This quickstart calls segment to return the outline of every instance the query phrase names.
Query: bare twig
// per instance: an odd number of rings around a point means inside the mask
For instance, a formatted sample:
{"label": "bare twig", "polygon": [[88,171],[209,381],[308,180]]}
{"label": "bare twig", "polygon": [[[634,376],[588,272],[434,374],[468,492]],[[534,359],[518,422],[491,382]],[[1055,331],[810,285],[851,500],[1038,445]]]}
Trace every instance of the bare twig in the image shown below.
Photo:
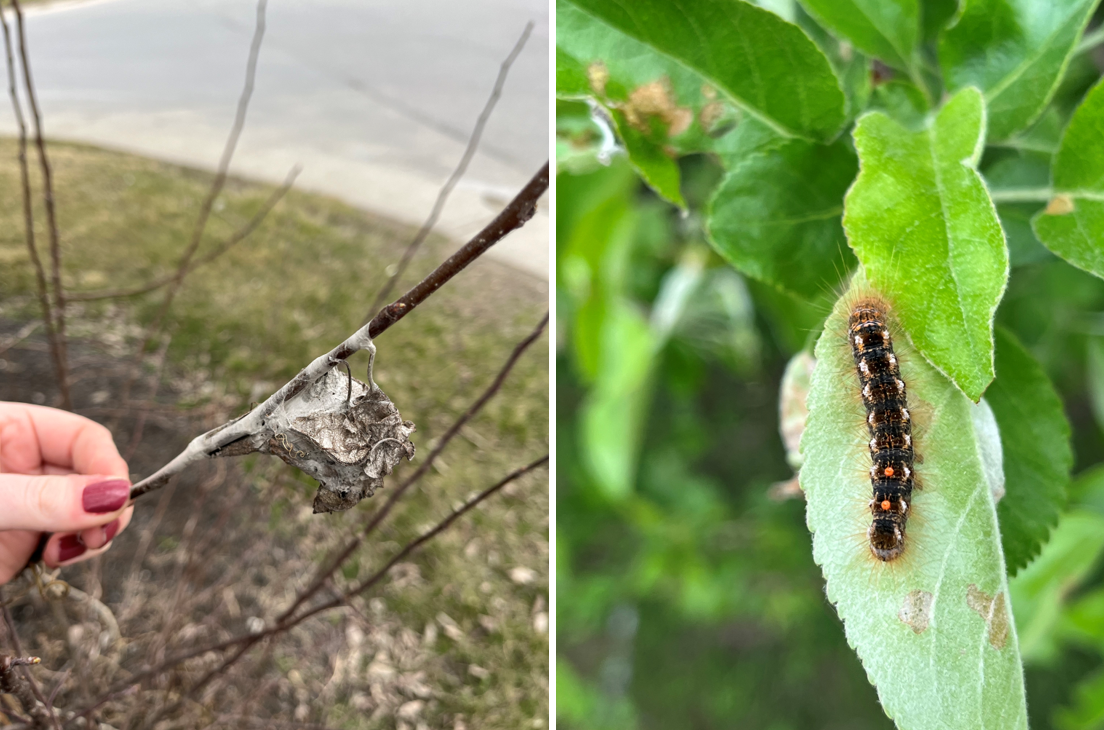
{"label": "bare twig", "polygon": [[34,87],[28,56],[23,14],[18,0],[11,0],[16,16],[16,26],[25,87],[34,126],[35,142],[43,178],[43,192],[50,242],[51,266],[51,280],[54,300],[53,311],[59,369],[59,384],[63,407],[71,411],[72,405],[69,391],[65,331],[65,295],[61,279],[61,252],[53,189],[52,173],[42,132],[41,116]]}
{"label": "bare twig", "polygon": [[0,346],[0,355],[24,340],[42,323],[36,321],[32,321],[25,325],[15,334],[5,340]]}
{"label": "bare twig", "polygon": [[41,661],[38,657],[20,657],[2,656],[0,660],[0,692],[14,696],[24,711],[29,714],[35,727],[45,727],[51,718],[44,705],[40,704],[32,692],[26,679],[17,668],[37,664]]}
{"label": "bare twig", "polygon": [[395,302],[384,308],[370,322],[328,353],[317,358],[263,403],[241,418],[218,427],[194,439],[184,451],[152,475],[134,485],[131,492],[132,499],[163,486],[172,475],[179,473],[193,463],[210,457],[222,447],[253,432],[281,406],[356,352],[367,349],[374,352],[373,339],[390,327],[509,233],[525,224],[534,214],[537,201],[548,188],[549,166],[547,162],[537,174],[493,221],[421,282]]}
{"label": "bare twig", "polygon": [[[42,727],[52,720],[56,727],[60,727],[56,715],[48,705],[46,699],[32,674],[25,669],[21,669],[23,680],[24,678],[23,689],[29,689],[31,697],[29,704],[24,698],[20,698],[20,703],[26,711],[30,713],[36,727]],[[0,599],[0,611],[17,656],[25,656],[8,603]],[[12,669],[11,674],[15,675],[17,670]]]}
{"label": "bare twig", "polygon": [[219,163],[216,176],[200,209],[189,245],[180,261],[176,272],[165,293],[164,301],[149,327],[144,341],[138,352],[139,359],[156,335],[189,270],[189,266],[202,238],[213,206],[226,181],[228,169],[242,131],[254,86],[255,73],[262,40],[265,32],[265,15],[267,0],[258,0],[255,31],[248,57],[245,84],[239,99],[236,115]]}
{"label": "bare twig", "polygon": [[339,596],[332,598],[297,615],[280,620],[258,632],[240,636],[187,651],[170,658],[155,667],[135,673],[92,705],[73,715],[71,721],[84,716],[124,693],[131,687],[166,671],[179,664],[212,651],[221,652],[237,646],[237,650],[217,667],[208,672],[175,704],[165,709],[161,716],[170,713],[203,688],[209,682],[235,663],[258,643],[293,628],[312,616],[342,605],[352,596],[363,593],[378,584],[394,566],[447,529],[459,518],[510,483],[530,472],[547,464],[550,457],[546,454],[525,466],[515,470],[467,501],[432,528],[407,545],[381,568],[371,576]]}
{"label": "bare twig", "polygon": [[396,301],[380,310],[369,324],[369,335],[375,338],[405,315],[510,232],[524,225],[535,214],[537,202],[547,189],[549,181],[549,165],[547,162],[492,222],[417,285]]}
{"label": "bare twig", "polygon": [[[198,268],[216,259],[253,233],[276,205],[287,194],[301,170],[297,165],[289,173],[283,185],[270,196],[250,221],[213,250],[189,263],[183,273],[185,277]],[[70,292],[67,296],[69,301],[87,301],[135,296],[151,292],[175,281],[179,275],[178,271],[143,285],[127,289],[104,290],[84,292]]]}
{"label": "bare twig", "polygon": [[401,259],[394,271],[376,296],[368,312],[368,317],[372,316],[387,299],[419,248],[435,225],[450,194],[464,174],[479,145],[486,124],[500,96],[510,69],[512,65],[522,50],[534,26],[530,21],[525,27],[518,41],[501,65],[490,96],[487,101],[476,122],[464,152],[457,166],[439,192],[430,214],[405,250]]}
{"label": "bare twig", "polygon": [[[167,358],[167,352],[172,339],[171,335],[163,337],[162,344],[157,355],[155,369],[150,378],[150,390],[147,403],[154,403],[160,386],[163,369]],[[132,458],[142,440],[145,425],[149,412],[149,408],[140,408],[130,441],[123,458],[128,461]]]}
{"label": "bare twig", "polygon": [[50,303],[49,294],[44,267],[39,256],[35,239],[33,209],[27,152],[27,129],[18,95],[10,31],[0,3],[0,23],[3,31],[8,73],[9,91],[18,128],[18,158],[20,167],[25,234],[30,257],[36,276],[37,291],[52,357],[58,377],[58,381],[63,393],[63,398],[67,398],[68,380],[66,376],[67,370],[55,326],[53,307]]}

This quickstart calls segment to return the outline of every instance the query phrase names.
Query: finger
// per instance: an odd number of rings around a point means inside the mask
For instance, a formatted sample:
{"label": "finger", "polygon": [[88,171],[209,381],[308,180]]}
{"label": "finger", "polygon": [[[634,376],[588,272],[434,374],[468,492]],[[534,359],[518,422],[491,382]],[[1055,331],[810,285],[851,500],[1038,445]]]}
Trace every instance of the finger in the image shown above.
{"label": "finger", "polygon": [[9,531],[0,533],[0,585],[5,584],[19,574],[27,564],[38,543],[41,533],[34,531]]}
{"label": "finger", "polygon": [[98,476],[67,475],[63,476],[0,474],[0,530],[29,530],[41,532],[75,532],[107,523],[114,519],[127,503],[130,485],[129,480]]}
{"label": "finger", "polygon": [[0,468],[8,472],[39,473],[45,465],[52,465],[83,474],[100,474],[124,478],[129,476],[127,465],[119,454],[109,431],[104,426],[79,415],[46,407],[15,403],[0,403]]}
{"label": "finger", "polygon": [[90,549],[97,549],[111,542],[126,526],[129,522],[133,511],[133,506],[126,509],[121,515],[111,522],[104,525],[87,529],[80,532],[81,542]]}

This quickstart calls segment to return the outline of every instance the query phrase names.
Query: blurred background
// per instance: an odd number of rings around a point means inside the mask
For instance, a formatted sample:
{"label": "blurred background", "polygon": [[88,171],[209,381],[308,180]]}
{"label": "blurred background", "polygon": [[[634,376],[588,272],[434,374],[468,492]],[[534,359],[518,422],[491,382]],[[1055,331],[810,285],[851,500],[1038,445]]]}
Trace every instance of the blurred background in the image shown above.
{"label": "blurred background", "polygon": [[[195,258],[209,261],[189,274],[163,318],[164,287],[144,287],[172,277],[197,228],[242,94],[259,5],[251,0],[89,0],[85,2],[24,2],[27,42],[54,177],[74,411],[109,426],[137,481],[179,453],[193,437],[242,413],[359,327],[461,158],[502,66],[531,21],[532,29],[509,70],[470,165],[387,302],[409,289],[495,216],[548,159],[548,5],[540,1],[463,3],[272,0],[267,5],[252,97],[227,182],[212,203]],[[398,466],[379,494],[345,513],[312,515],[315,481],[278,460],[255,455],[201,463],[136,504],[134,520],[105,556],[60,571],[50,591],[20,580],[3,588],[23,652],[43,658],[32,674],[60,714],[88,709],[100,728],[540,728],[548,725],[548,477],[540,468],[513,483],[398,565],[379,586],[246,655],[186,701],[180,699],[222,660],[215,651],[169,667],[126,691],[108,694],[144,668],[272,622],[312,580],[319,564],[350,540],[479,395],[548,309],[548,217],[545,197],[531,222],[465,270],[377,340],[375,380],[416,428],[416,460]],[[548,452],[548,335],[523,354],[502,388],[321,591],[327,599],[367,577],[468,498]],[[0,109],[0,400],[61,404],[24,231],[15,119],[6,90]],[[32,142],[30,167],[38,253],[50,264],[42,181]],[[295,164],[303,170],[286,196],[277,190]],[[0,627],[0,652],[15,653],[14,637]],[[351,358],[353,375],[365,378],[366,354]],[[24,115],[29,101],[18,77]]]}
{"label": "blurred background", "polygon": [[[803,500],[779,434],[779,387],[789,359],[814,343],[834,296],[810,306],[738,274],[704,240],[704,208],[723,171],[717,160],[701,153],[677,158],[689,212],[685,217],[645,186],[586,103],[559,100],[557,107],[557,575],[557,715],[564,728],[766,728],[771,730],[891,728],[826,596],[821,571],[813,562]],[[1027,222],[1038,206],[1001,207],[1015,270],[996,319],[1016,333],[1046,369],[1064,399],[1076,456],[1069,512],[1089,521],[1080,533],[1065,516],[1043,556],[1012,588],[1033,728],[1104,728],[1104,574],[1099,533],[1104,474],[1090,468],[1104,457],[1104,282],[1054,257],[1036,241]],[[1061,109],[1072,109],[1104,69],[1098,50],[1075,58],[1055,100]],[[981,162],[983,174],[997,176],[1001,162],[1019,153],[996,149]]]}

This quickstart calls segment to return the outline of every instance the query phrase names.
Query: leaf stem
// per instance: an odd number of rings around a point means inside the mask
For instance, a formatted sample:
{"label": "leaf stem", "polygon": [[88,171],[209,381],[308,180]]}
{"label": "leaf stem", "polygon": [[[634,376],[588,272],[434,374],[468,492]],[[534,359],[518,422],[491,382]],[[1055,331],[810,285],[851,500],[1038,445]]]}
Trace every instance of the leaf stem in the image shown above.
{"label": "leaf stem", "polygon": [[1084,35],[1081,41],[1074,50],[1074,55],[1078,55],[1084,53],[1101,44],[1104,43],[1104,23],[1092,31]]}
{"label": "leaf stem", "polygon": [[1047,202],[1056,194],[1052,188],[1013,188],[1011,189],[1000,189],[990,190],[990,197],[994,203],[1031,202]]}

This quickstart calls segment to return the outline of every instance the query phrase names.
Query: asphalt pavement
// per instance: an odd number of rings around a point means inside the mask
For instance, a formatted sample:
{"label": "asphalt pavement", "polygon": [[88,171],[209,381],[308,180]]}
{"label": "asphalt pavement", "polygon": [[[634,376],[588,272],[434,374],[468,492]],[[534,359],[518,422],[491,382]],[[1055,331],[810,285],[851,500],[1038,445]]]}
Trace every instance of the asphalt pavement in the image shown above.
{"label": "asphalt pavement", "polygon": [[[484,226],[549,157],[549,9],[547,0],[268,0],[265,35],[258,62],[255,89],[231,174],[279,184],[295,164],[303,166],[296,188],[331,195],[363,209],[419,226],[426,217],[440,188],[459,161],[476,120],[491,91],[500,66],[530,20],[536,27],[513,66],[477,154],[442,214],[437,230],[461,242]],[[32,66],[48,137],[89,143],[199,168],[216,169],[242,89],[256,15],[255,0],[87,0],[33,6],[25,10]],[[491,250],[495,258],[547,281],[549,274],[549,218],[545,199],[534,220]],[[16,125],[10,113],[0,113],[0,134],[14,134]]]}

